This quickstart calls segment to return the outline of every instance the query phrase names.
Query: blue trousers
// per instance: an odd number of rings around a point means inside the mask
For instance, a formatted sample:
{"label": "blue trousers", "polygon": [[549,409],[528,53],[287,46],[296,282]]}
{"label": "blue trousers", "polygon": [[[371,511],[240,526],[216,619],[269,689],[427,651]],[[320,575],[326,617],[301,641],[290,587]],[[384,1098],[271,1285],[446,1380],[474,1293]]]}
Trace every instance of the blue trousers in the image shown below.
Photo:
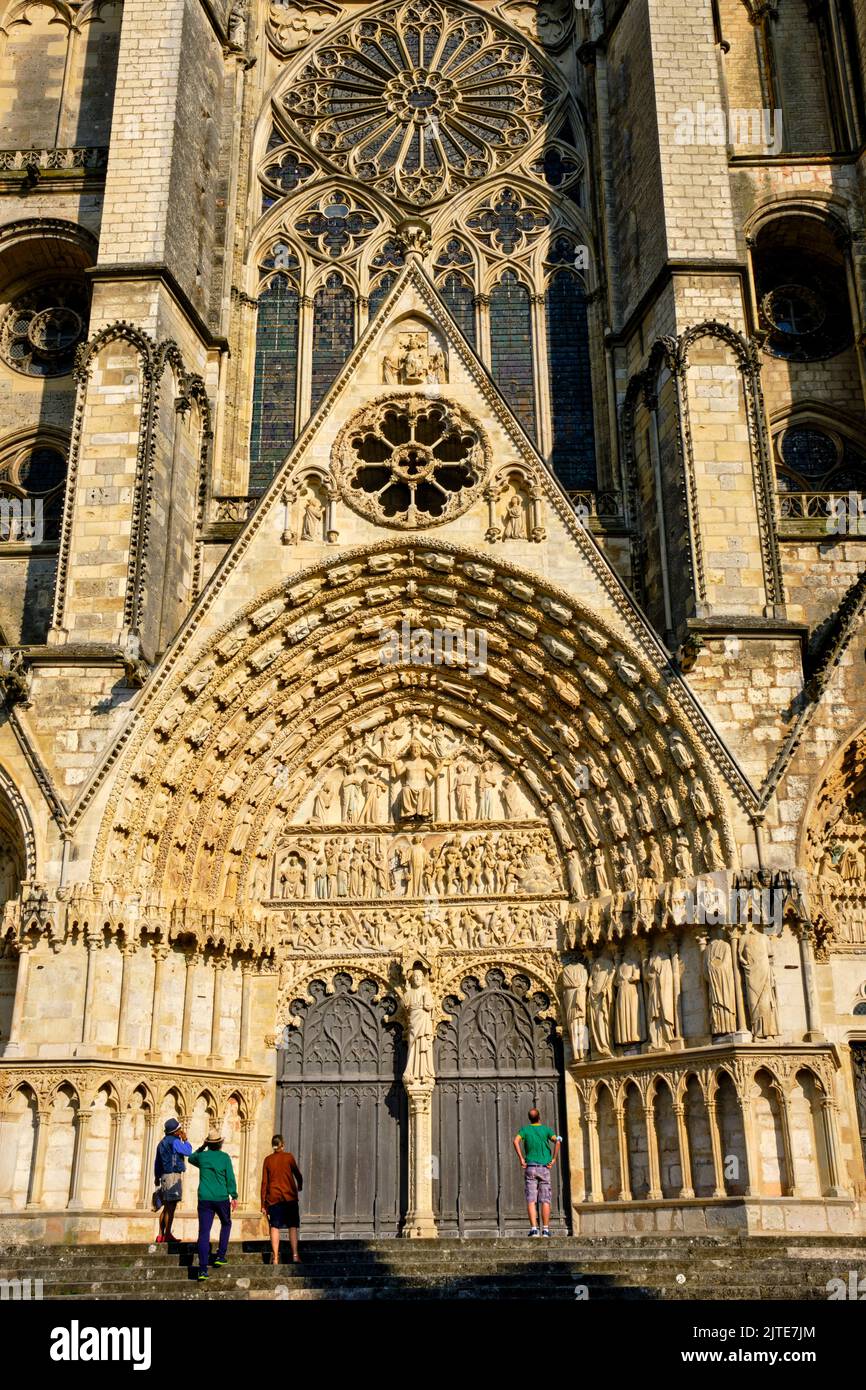
{"label": "blue trousers", "polygon": [[200,1271],[205,1272],[208,1267],[210,1252],[210,1237],[214,1216],[218,1217],[220,1224],[220,1232],[217,1259],[225,1259],[227,1251],[232,1222],[231,1217],[231,1202],[226,1199],[221,1201],[203,1200],[198,1201],[198,1260]]}

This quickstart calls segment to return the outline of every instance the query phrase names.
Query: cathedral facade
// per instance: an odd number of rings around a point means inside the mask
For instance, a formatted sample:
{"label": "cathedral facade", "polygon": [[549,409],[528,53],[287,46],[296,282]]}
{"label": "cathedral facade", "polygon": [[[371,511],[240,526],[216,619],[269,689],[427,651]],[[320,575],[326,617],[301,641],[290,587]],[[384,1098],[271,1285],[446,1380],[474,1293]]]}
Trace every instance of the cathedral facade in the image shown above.
{"label": "cathedral facade", "polygon": [[[124,1241],[151,1236],[152,1157],[166,1117],[179,1115],[194,1141],[220,1125],[239,1177],[238,1235],[257,1232],[259,1164],[279,1129],[305,1171],[304,1232],[324,1236],[524,1234],[523,1183],[510,1141],[533,1103],[564,1138],[552,1219],[560,1233],[866,1232],[866,236],[863,0],[537,0],[1,0],[0,37],[0,1217],[9,1240]],[[179,1222],[196,1212],[192,1174]]]}

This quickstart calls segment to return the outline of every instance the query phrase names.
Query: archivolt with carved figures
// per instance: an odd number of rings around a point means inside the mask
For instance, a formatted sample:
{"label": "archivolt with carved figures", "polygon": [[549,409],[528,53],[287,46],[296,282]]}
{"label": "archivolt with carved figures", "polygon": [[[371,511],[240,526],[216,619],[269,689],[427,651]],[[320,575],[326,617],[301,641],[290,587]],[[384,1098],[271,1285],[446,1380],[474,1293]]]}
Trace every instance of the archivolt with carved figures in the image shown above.
{"label": "archivolt with carved figures", "polygon": [[[385,873],[397,895],[424,898],[436,880],[448,897],[447,841],[476,839],[480,863],[475,882],[453,883],[453,896],[497,896],[503,889],[484,883],[484,842],[492,835],[523,835],[520,855],[523,890],[548,898],[595,896],[730,863],[733,851],[718,784],[695,739],[687,697],[649,661],[560,594],[505,568],[446,547],[393,546],[319,568],[256,601],[144,703],[140,732],[123,760],[97,842],[95,870],[110,883],[121,878],[186,905],[274,901],[303,876],[302,892],[328,902],[364,898],[364,872],[351,892],[352,866],[328,865],[317,889],[311,860],[296,864],[275,893],[275,859],[282,836],[301,834],[339,855],[365,836],[368,886]],[[435,667],[383,662],[383,636],[407,616],[413,627],[457,631],[483,623],[488,649],[483,670],[456,662]],[[353,760],[362,754],[365,785],[352,789]],[[532,869],[532,836],[537,844],[539,874]],[[424,840],[413,862],[414,835]]]}

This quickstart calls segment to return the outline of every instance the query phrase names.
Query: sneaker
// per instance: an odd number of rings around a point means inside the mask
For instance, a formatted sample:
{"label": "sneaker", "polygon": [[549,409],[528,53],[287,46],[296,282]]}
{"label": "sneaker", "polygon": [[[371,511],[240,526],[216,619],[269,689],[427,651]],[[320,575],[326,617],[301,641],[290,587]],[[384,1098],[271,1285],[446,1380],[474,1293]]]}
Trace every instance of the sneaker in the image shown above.
{"label": "sneaker", "polygon": [[535,1237],[539,1237],[539,1231],[537,1227],[532,1227],[528,1233],[530,1238]]}
{"label": "sneaker", "polygon": [[212,1262],[215,1267],[222,1267],[227,1266],[228,1262],[227,1259],[221,1259],[217,1258]]}
{"label": "sneaker", "polygon": [[550,1238],[550,1232],[549,1228],[545,1227],[541,1231],[542,1237]]}
{"label": "sneaker", "polygon": [[200,1271],[198,1274],[197,1279],[199,1282],[208,1280],[209,1276],[208,1271]]}

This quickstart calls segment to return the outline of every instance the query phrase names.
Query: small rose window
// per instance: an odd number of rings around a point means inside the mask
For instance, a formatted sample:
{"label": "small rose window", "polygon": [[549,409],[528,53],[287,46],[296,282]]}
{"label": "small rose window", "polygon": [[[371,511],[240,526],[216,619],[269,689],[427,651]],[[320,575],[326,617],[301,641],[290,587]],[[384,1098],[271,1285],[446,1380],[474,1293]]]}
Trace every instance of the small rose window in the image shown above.
{"label": "small rose window", "polygon": [[89,310],[87,291],[83,285],[72,283],[51,283],[30,291],[18,298],[7,310],[0,331],[0,351],[9,365],[26,374],[37,376],[54,376],[68,374],[72,369],[77,347],[86,335]]}
{"label": "small rose window", "polygon": [[344,497],[358,511],[404,528],[434,524],[448,519],[468,506],[486,471],[485,451],[478,428],[461,409],[445,402],[409,399],[380,402],[366,411],[344,431],[339,448]]}

